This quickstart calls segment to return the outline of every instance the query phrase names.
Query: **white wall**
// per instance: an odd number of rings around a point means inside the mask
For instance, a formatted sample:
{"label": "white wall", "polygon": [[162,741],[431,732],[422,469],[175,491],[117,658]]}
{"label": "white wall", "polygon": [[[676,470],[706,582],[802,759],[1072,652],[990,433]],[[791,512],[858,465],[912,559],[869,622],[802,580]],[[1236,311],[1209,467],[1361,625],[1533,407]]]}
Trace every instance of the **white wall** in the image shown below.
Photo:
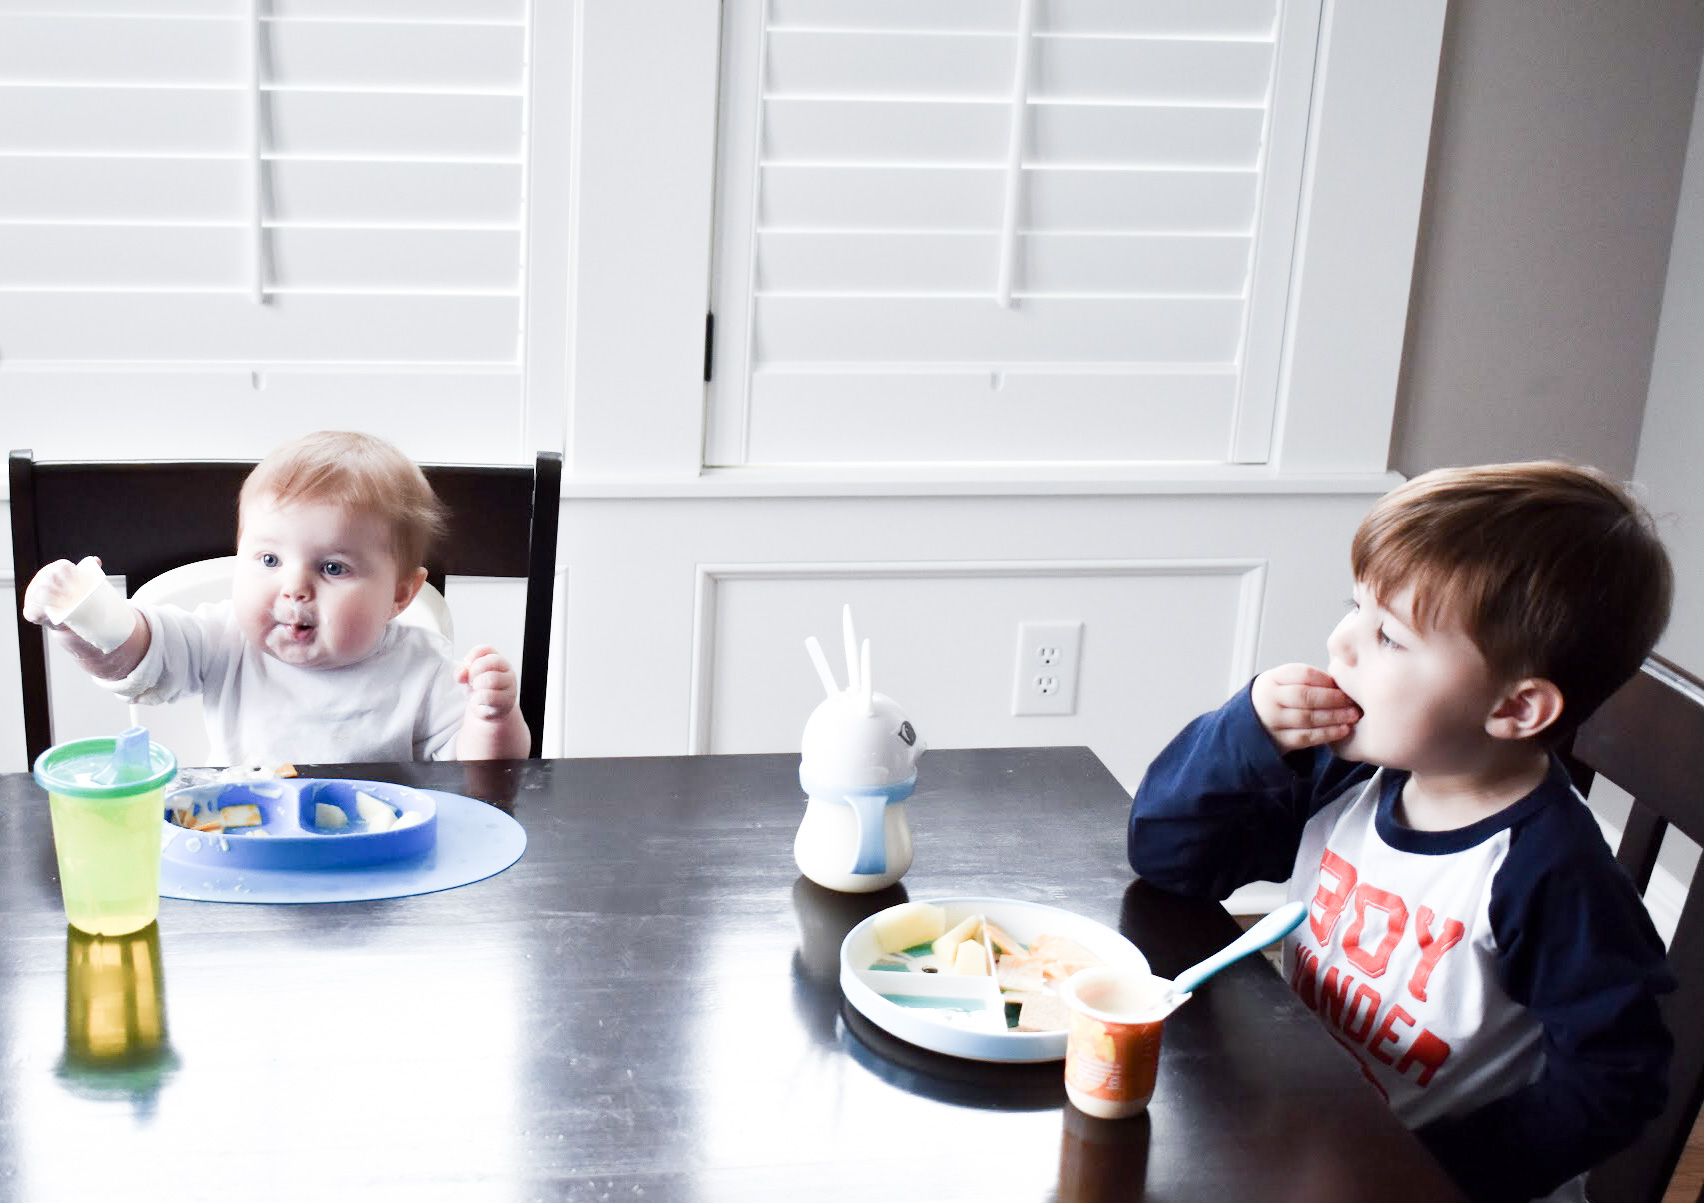
{"label": "white wall", "polygon": [[[1154,753],[1187,719],[1224,699],[1261,665],[1319,656],[1348,585],[1348,537],[1383,481],[1247,499],[1185,492],[1043,497],[995,495],[669,498],[576,498],[563,514],[571,622],[566,744],[569,754],[791,751],[821,691],[802,642],[815,634],[840,664],[840,613],[846,601],[872,644],[875,686],[905,707],[924,738],[937,747],[1088,744],[1131,789]],[[1018,622],[1033,619],[1085,622],[1078,714],[1068,717],[1012,717],[1010,706]]]}

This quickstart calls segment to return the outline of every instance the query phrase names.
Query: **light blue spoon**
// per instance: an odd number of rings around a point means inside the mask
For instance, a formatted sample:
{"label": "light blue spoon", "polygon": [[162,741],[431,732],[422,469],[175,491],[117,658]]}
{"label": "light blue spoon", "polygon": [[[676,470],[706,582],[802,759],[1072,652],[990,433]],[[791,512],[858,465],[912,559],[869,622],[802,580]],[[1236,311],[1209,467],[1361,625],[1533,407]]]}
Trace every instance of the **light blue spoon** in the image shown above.
{"label": "light blue spoon", "polygon": [[1297,901],[1286,904],[1266,915],[1235,940],[1216,953],[1178,974],[1174,980],[1174,993],[1179,996],[1190,993],[1212,976],[1232,963],[1277,941],[1297,927],[1307,917],[1308,907],[1305,902]]}

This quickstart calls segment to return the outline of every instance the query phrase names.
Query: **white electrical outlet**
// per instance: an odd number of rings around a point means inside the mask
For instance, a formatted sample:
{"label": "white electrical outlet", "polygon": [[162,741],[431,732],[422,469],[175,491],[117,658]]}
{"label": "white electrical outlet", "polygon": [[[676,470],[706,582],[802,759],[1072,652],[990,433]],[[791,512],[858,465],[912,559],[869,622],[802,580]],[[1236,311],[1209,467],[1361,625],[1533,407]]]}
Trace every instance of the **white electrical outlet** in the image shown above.
{"label": "white electrical outlet", "polygon": [[1081,620],[1019,623],[1013,683],[1012,710],[1013,715],[1070,715],[1075,714],[1083,627]]}

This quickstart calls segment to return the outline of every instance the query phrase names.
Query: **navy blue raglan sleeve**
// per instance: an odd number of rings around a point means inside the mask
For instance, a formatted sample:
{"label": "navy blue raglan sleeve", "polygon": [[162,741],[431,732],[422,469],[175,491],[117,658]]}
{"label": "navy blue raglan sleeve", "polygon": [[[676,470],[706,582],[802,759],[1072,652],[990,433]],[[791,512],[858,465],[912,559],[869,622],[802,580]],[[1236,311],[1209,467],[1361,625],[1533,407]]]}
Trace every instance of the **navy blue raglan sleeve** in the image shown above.
{"label": "navy blue raglan sleeve", "polygon": [[1544,1195],[1628,1145],[1665,1104],[1667,1071],[1672,1041],[1659,1013],[1658,996],[1675,988],[1663,946],[1630,880],[1614,861],[1585,807],[1569,798],[1517,832],[1491,891],[1490,917],[1499,952],[1498,973],[1508,995],[1531,1011],[1543,1027],[1544,1069],[1534,1082],[1466,1114],[1446,1117],[1418,1129],[1419,1136],[1475,1201],[1525,1200]]}
{"label": "navy blue raglan sleeve", "polygon": [[1172,892],[1222,899],[1242,885],[1255,880],[1282,881],[1289,877],[1306,820],[1349,781],[1370,772],[1368,767],[1336,759],[1324,748],[1280,756],[1254,711],[1250,687],[1245,687],[1222,707],[1191,722],[1150,765],[1133,801],[1128,828],[1128,854],[1131,866],[1146,881]]}

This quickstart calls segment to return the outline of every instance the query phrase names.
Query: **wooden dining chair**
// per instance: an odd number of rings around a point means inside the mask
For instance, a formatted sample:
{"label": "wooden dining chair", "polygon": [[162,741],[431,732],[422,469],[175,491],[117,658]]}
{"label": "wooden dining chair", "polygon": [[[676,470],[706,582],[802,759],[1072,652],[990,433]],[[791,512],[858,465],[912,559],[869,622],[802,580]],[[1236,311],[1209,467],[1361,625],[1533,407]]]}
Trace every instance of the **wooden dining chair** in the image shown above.
{"label": "wooden dining chair", "polygon": [[[1582,793],[1598,775],[1622,788],[1634,798],[1616,856],[1642,893],[1651,880],[1665,832],[1672,827],[1704,845],[1704,683],[1665,659],[1652,655],[1640,671],[1581,726],[1564,758]],[[1704,890],[1689,887],[1669,949],[1669,959],[1679,982],[1678,990],[1663,999],[1663,1014],[1676,1043],[1667,1106],[1633,1145],[1603,1164],[1588,1176],[1587,1195],[1594,1203],[1659,1203],[1664,1197],[1704,1102],[1704,1024],[1696,1019],[1704,1003]],[[1704,1200],[1704,1189],[1683,1197]]]}
{"label": "wooden dining chair", "polygon": [[[9,455],[10,504],[26,749],[30,763],[53,742],[44,630],[21,618],[22,591],[44,563],[98,553],[108,575],[125,577],[130,590],[172,568],[234,552],[238,493],[254,461],[104,462],[36,461],[29,450]],[[560,493],[561,455],[544,451],[531,466],[421,465],[450,515],[448,535],[433,549],[427,565],[429,582],[442,592],[450,576],[525,579],[526,589],[518,705],[531,731],[531,757],[541,754],[547,686]]]}

